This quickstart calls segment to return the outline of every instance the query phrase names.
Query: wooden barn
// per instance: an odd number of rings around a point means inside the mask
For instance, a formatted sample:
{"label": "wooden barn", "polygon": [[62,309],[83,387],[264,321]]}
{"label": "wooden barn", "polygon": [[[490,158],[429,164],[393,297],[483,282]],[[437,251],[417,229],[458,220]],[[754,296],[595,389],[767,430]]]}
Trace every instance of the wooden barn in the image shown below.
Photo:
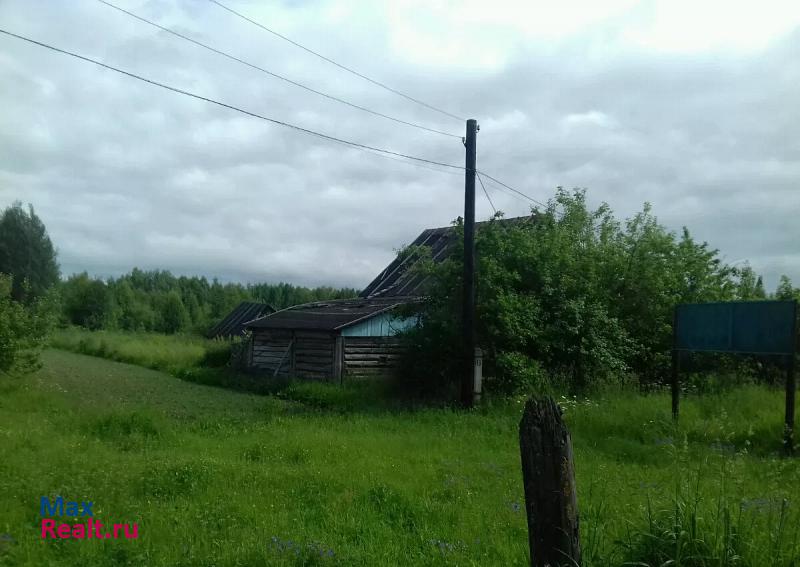
{"label": "wooden barn", "polygon": [[395,308],[414,300],[412,298],[391,297],[387,298],[363,298],[310,303],[285,309],[249,323],[248,327],[252,333],[249,363],[251,368],[261,370],[276,376],[291,376],[301,378],[340,381],[347,378],[387,375],[396,367],[402,346],[394,334],[417,323],[415,318],[401,318],[396,315]]}
{"label": "wooden barn", "polygon": [[[418,323],[416,317],[400,317],[397,311],[399,307],[421,301],[424,296],[427,282],[425,277],[410,269],[419,256],[413,255],[399,255],[354,299],[319,302],[290,307],[249,322],[244,326],[253,333],[248,358],[250,369],[279,376],[340,381],[350,377],[383,376],[391,375],[396,368],[402,351],[402,345],[396,334]],[[452,251],[456,233],[452,226],[424,230],[412,243],[412,247],[427,247],[434,262],[444,261]],[[522,217],[495,222],[525,222],[532,217]]]}

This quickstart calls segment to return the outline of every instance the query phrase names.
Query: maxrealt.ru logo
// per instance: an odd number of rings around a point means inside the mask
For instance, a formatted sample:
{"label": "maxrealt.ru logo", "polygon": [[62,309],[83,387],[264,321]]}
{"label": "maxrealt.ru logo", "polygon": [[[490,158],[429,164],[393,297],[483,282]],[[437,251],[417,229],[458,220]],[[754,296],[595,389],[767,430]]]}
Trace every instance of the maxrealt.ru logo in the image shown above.
{"label": "maxrealt.ru logo", "polygon": [[[42,516],[41,535],[43,539],[51,538],[56,539],[99,539],[124,537],[130,539],[138,539],[138,524],[119,524],[113,524],[103,532],[104,524],[94,519],[93,510],[93,502],[81,501],[66,501],[59,495],[53,502],[47,497],[41,497],[40,504],[40,515]],[[64,518],[87,518],[85,523],[59,523],[54,519],[45,516],[58,516]]]}

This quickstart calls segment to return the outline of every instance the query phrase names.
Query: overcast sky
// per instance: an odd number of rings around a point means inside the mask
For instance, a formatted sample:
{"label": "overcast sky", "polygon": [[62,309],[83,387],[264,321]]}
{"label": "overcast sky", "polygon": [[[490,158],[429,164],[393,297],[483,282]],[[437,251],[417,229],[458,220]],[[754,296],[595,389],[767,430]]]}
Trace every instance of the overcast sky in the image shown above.
{"label": "overcast sky", "polygon": [[[675,231],[684,225],[739,266],[748,260],[772,290],[783,272],[800,282],[800,2],[701,0],[553,2],[336,1],[222,2],[273,29],[375,79],[454,114],[479,120],[478,167],[544,202],[556,186],[586,187],[593,206],[606,200],[620,217],[631,216],[648,200],[661,222]],[[17,200],[32,203],[48,227],[65,274],[84,270],[100,276],[119,275],[136,266],[245,282],[270,281],[362,287],[425,227],[447,225],[463,211],[463,174],[417,167],[333,143],[176,94],[6,36],[0,36],[0,209]],[[0,0],[0,27],[244,109],[338,137],[449,163],[464,164],[462,141],[391,122],[309,93],[192,45],[93,0],[57,1]],[[419,106],[334,67],[205,0],[117,0],[121,7],[269,70],[382,113],[463,136],[464,123]],[[525,214],[531,204],[488,186],[494,204],[509,216]],[[477,216],[485,219],[492,210],[479,188]]]}

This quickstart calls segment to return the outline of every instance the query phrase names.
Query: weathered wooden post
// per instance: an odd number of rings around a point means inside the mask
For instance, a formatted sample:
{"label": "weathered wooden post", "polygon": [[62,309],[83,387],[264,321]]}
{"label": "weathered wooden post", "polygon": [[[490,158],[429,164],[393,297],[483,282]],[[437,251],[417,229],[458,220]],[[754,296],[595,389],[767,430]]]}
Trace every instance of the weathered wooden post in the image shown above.
{"label": "weathered wooden post", "polygon": [[800,314],[798,302],[794,301],[792,306],[793,314],[791,334],[791,344],[789,349],[790,353],[788,357],[786,384],[785,417],[784,447],[787,456],[793,455],[795,442],[795,402],[797,386],[795,372],[795,367],[797,355],[798,343],[800,336],[798,336],[798,317]]}
{"label": "weathered wooden post", "polygon": [[673,323],[672,327],[673,331],[672,359],[671,370],[671,386],[672,412],[673,420],[677,422],[679,415],[680,391],[679,378],[680,380],[680,353],[677,349],[678,343],[678,309],[676,305],[673,311]]}
{"label": "weathered wooden post", "polygon": [[519,429],[525,501],[528,525],[531,565],[535,567],[546,567],[579,566],[581,562],[579,531],[579,520],[571,438],[561,416],[561,410],[550,396],[540,399],[527,401]]}

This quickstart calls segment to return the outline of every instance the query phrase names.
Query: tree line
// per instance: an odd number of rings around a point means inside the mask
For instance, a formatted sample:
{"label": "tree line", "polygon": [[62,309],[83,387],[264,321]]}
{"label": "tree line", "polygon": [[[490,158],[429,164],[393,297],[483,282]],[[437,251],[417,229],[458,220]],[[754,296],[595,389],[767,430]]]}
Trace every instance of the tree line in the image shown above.
{"label": "tree line", "polygon": [[255,284],[225,283],[196,276],[176,276],[164,270],[145,271],[135,268],[128,274],[115,278],[100,279],[90,277],[86,272],[71,276],[58,284],[62,305],[62,322],[93,330],[104,329],[159,332],[169,334],[184,332],[204,333],[225,316],[242,301],[254,301],[268,304],[277,309],[314,301],[355,297],[358,292],[351,288],[318,287],[310,288],[285,283],[271,284],[263,283]]}

